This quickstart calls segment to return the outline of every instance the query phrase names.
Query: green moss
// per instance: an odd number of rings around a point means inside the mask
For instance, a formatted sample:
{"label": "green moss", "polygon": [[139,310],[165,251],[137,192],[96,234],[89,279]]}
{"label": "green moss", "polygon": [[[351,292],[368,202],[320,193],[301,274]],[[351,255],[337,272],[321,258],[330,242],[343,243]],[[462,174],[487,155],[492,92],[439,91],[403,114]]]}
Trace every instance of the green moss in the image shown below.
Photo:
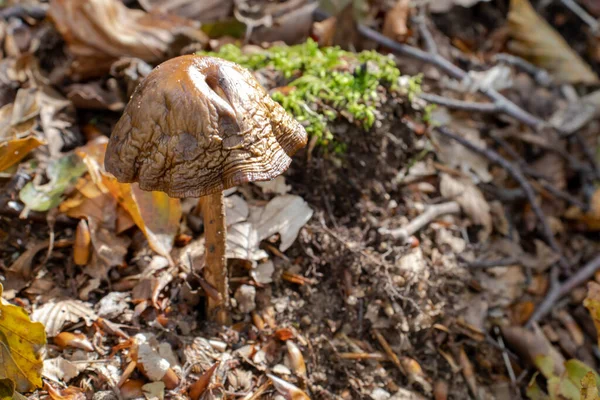
{"label": "green moss", "polygon": [[[333,144],[333,150],[343,151],[343,146],[336,141],[327,125],[338,118],[344,118],[367,130],[372,127],[376,119],[376,111],[381,88],[396,91],[400,73],[393,59],[374,51],[364,51],[360,53],[351,53],[336,47],[319,48],[317,43],[309,39],[306,43],[293,46],[274,46],[263,52],[245,55],[236,45],[224,45],[218,52],[202,53],[232,61],[252,70],[268,68],[278,71],[286,80],[288,86],[272,92],[272,97],[304,124],[309,135],[317,137],[318,144],[325,145]],[[420,90],[420,79],[410,79],[406,89],[409,98]]]}

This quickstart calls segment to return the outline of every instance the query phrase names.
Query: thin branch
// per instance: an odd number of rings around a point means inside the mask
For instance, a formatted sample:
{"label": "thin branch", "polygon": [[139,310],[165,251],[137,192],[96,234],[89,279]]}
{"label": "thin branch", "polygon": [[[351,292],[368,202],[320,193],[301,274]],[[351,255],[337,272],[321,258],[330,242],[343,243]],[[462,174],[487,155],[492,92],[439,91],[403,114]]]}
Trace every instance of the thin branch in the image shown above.
{"label": "thin branch", "polygon": [[488,103],[472,102],[454,99],[428,93],[422,93],[418,95],[418,97],[430,103],[444,106],[450,108],[458,110],[467,111],[471,111],[483,113],[496,113],[500,111],[496,105],[492,103]]}
{"label": "thin branch", "polygon": [[538,67],[519,57],[509,54],[503,53],[495,55],[492,59],[493,61],[512,65],[521,70],[532,76],[537,83],[542,86],[547,87],[553,84],[553,79],[549,73],[544,69]]}
{"label": "thin branch", "polygon": [[[526,161],[519,155],[507,141],[497,135],[490,133],[489,136],[497,142],[510,156],[517,163],[524,173],[536,179],[539,179],[538,185],[555,196],[571,204],[576,206],[585,211],[589,209],[589,205],[568,193],[557,188],[548,181],[549,178],[545,175],[536,171],[527,165]],[[539,191],[539,187],[533,187]]]}
{"label": "thin branch", "polygon": [[600,255],[598,255],[581,268],[572,276],[562,283],[554,285],[552,285],[549,291],[544,299],[537,308],[531,317],[527,324],[530,325],[540,320],[551,311],[555,303],[574,289],[587,281],[593,277],[596,271],[600,270]]}
{"label": "thin branch", "polygon": [[[408,56],[433,65],[439,68],[455,79],[462,80],[468,76],[467,72],[452,63],[442,56],[437,53],[426,52],[412,46],[399,43],[387,37],[368,27],[359,24],[357,28],[360,33],[367,38],[376,42],[390,49],[397,54]],[[546,122],[524,110],[498,92],[494,89],[487,87],[480,87],[479,92],[491,99],[499,111],[510,116],[537,131],[548,124]]]}
{"label": "thin branch", "polygon": [[379,233],[383,235],[389,235],[396,239],[403,241],[405,241],[421,229],[426,226],[435,219],[443,215],[450,214],[456,214],[460,212],[460,206],[455,201],[428,206],[425,211],[406,225],[406,226],[396,229],[389,230],[385,228],[380,228]]}
{"label": "thin branch", "polygon": [[522,188],[528,200],[535,215],[542,227],[542,233],[547,244],[556,252],[561,255],[561,259],[560,263],[563,268],[567,268],[568,264],[562,255],[562,251],[556,240],[545,215],[537,201],[534,190],[521,170],[492,149],[482,148],[478,146],[458,135],[452,132],[447,127],[437,127],[436,131],[442,135],[456,141],[470,150],[485,157],[489,160],[503,167],[519,184]]}
{"label": "thin branch", "polygon": [[600,29],[600,23],[593,17],[589,13],[573,0],[561,0],[564,6],[571,10],[575,14],[592,29],[593,33],[596,34]]}

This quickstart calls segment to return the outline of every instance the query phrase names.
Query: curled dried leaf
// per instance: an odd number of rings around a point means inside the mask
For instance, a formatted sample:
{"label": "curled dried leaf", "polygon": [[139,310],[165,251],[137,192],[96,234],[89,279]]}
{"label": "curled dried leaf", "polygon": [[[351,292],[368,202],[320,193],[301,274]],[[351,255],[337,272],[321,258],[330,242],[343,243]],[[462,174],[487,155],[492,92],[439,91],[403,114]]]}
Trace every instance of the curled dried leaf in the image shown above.
{"label": "curled dried leaf", "polygon": [[528,0],[511,0],[508,18],[509,32],[513,40],[509,45],[511,51],[541,67],[547,69],[560,80],[572,83],[578,82],[585,83],[596,83],[598,78],[591,68],[546,21],[538,15]]}

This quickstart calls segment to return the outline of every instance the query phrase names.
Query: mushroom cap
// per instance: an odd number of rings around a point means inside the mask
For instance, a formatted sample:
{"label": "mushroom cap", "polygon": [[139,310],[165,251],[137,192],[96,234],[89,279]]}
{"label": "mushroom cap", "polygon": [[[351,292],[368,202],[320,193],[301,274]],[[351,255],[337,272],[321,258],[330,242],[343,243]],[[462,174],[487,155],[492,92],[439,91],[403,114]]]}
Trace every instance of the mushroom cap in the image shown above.
{"label": "mushroom cap", "polygon": [[286,113],[284,109],[270,97],[249,71],[234,63],[208,56],[188,55],[171,59],[156,67],[136,89],[112,133],[105,156],[105,169],[122,182],[138,182],[142,190],[166,192],[170,197],[202,197],[246,182],[270,180],[284,172],[291,162],[291,156],[307,144],[307,136],[303,126]]}

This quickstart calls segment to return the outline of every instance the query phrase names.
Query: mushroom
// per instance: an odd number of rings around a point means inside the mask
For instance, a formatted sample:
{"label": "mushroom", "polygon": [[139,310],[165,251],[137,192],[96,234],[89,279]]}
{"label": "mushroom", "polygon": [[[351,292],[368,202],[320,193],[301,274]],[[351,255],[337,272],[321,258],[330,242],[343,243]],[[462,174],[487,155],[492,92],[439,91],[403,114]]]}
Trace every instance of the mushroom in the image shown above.
{"label": "mushroom", "polygon": [[121,182],[138,182],[142,190],[166,192],[170,197],[199,197],[199,206],[204,216],[206,255],[205,280],[219,291],[219,299],[207,296],[207,309],[209,318],[223,324],[229,323],[228,304],[229,300],[225,254],[226,232],[224,213],[223,190],[248,182],[271,180],[284,172],[290,166],[292,155],[306,145],[307,137],[303,126],[286,113],[284,109],[270,97],[249,71],[234,63],[208,56],[186,55],[168,60],[155,68],[137,87],[112,133],[105,156],[105,168]]}

